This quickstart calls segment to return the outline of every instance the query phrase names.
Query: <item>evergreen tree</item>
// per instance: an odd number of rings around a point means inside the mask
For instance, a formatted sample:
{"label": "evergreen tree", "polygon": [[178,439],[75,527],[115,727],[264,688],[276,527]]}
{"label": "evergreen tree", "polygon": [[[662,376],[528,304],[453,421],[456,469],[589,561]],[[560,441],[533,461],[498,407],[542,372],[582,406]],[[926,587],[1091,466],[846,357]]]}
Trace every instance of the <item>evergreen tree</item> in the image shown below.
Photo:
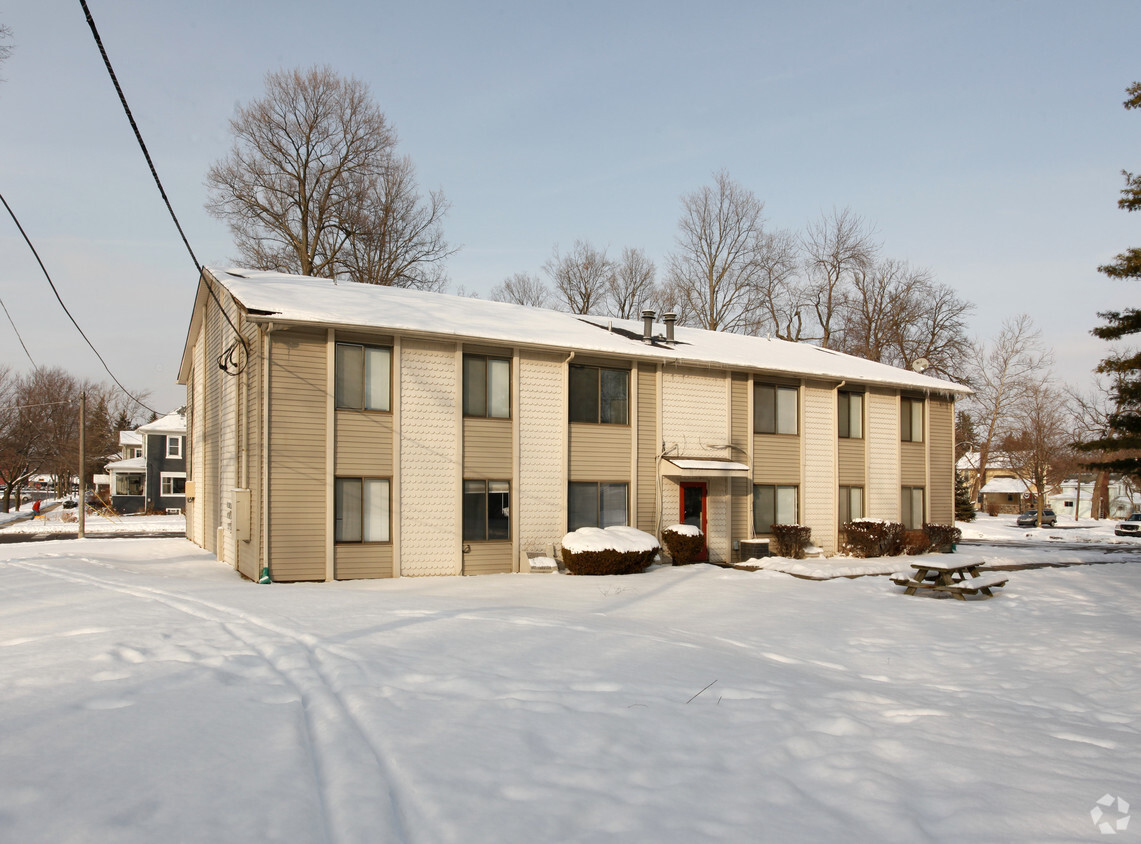
{"label": "evergreen tree", "polygon": [[[1109,356],[1100,363],[1097,371],[1110,375],[1114,383],[1113,392],[1114,410],[1109,419],[1109,433],[1106,437],[1079,445],[1083,452],[1111,452],[1105,458],[1087,463],[1092,467],[1141,476],[1141,351],[1124,351]],[[1098,314],[1106,323],[1091,330],[1095,336],[1108,340],[1115,340],[1141,333],[1141,309],[1128,308],[1121,311],[1109,311]],[[1099,267],[1099,271],[1114,279],[1141,280],[1141,248],[1133,247],[1116,256],[1113,263]],[[1141,210],[1141,176],[1123,170],[1126,184],[1118,203],[1119,207],[1127,211]],[[1141,83],[1134,83],[1127,90],[1128,98],[1123,104],[1126,109],[1141,109]]]}
{"label": "evergreen tree", "polygon": [[967,522],[973,521],[976,515],[971,495],[970,486],[964,473],[960,471],[956,473],[955,496],[955,520]]}

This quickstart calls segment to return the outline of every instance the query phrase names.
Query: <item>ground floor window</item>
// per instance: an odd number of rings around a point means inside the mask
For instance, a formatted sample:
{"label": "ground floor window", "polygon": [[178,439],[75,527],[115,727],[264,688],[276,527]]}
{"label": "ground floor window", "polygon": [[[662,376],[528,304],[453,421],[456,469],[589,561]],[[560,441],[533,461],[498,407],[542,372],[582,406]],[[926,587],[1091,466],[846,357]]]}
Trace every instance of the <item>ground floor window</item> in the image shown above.
{"label": "ground floor window", "polygon": [[161,495],[165,497],[185,496],[185,473],[160,473],[161,485]]}
{"label": "ground floor window", "polygon": [[924,487],[903,487],[901,495],[901,520],[905,528],[911,530],[922,529],[925,520]]}
{"label": "ground floor window", "polygon": [[587,482],[570,482],[568,493],[568,530],[573,531],[583,527],[605,527],[628,524],[628,483]]}
{"label": "ground floor window", "polygon": [[839,511],[839,523],[842,525],[855,520],[864,518],[864,488],[859,486],[840,486],[839,491],[838,507]]}
{"label": "ground floor window", "polygon": [[773,524],[797,524],[797,487],[792,485],[770,485],[758,484],[753,487],[754,534],[769,534]]}
{"label": "ground floor window", "polygon": [[140,473],[117,473],[115,476],[115,495],[124,496],[142,496],[144,493],[144,474]]}
{"label": "ground floor window", "polygon": [[504,540],[510,539],[509,510],[510,500],[510,484],[506,481],[465,480],[463,488],[463,541]]}
{"label": "ground floor window", "polygon": [[335,483],[335,541],[339,543],[390,542],[390,481],[386,479],[362,478],[336,478]]}

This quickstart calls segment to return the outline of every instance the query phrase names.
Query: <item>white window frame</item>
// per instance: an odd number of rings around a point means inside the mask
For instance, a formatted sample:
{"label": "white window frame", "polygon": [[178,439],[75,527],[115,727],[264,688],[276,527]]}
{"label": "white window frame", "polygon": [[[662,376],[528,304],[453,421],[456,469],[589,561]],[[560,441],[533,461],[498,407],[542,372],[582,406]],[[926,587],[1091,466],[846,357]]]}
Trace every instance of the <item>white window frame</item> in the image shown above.
{"label": "white window frame", "polygon": [[[167,491],[168,482],[180,478],[185,481],[186,476],[186,472],[160,472],[160,497],[185,497],[185,490],[181,493],[171,491]],[[172,482],[169,486],[173,487]]]}
{"label": "white window frame", "polygon": [[[179,435],[166,435],[166,442],[165,457],[170,458],[181,459],[183,456],[183,436]],[[174,447],[172,450],[172,444]]]}
{"label": "white window frame", "polygon": [[[136,471],[134,472],[123,472],[113,473],[113,495],[123,497],[145,497],[145,487],[146,483],[145,472]],[[140,493],[119,492],[119,484],[121,480],[132,476],[137,476],[141,478],[142,487]]]}

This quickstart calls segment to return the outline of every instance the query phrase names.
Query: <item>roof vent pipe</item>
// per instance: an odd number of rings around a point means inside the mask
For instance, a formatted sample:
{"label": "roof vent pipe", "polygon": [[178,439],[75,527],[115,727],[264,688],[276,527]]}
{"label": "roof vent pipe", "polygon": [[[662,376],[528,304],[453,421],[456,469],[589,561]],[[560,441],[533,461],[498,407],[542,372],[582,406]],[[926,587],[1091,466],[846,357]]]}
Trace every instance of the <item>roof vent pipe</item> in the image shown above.
{"label": "roof vent pipe", "polygon": [[651,343],[653,338],[653,324],[655,316],[655,311],[646,309],[642,311],[642,316],[644,323],[643,341],[647,343]]}
{"label": "roof vent pipe", "polygon": [[663,314],[663,318],[666,329],[666,342],[673,343],[675,339],[674,335],[674,331],[677,315],[673,312],[667,312]]}

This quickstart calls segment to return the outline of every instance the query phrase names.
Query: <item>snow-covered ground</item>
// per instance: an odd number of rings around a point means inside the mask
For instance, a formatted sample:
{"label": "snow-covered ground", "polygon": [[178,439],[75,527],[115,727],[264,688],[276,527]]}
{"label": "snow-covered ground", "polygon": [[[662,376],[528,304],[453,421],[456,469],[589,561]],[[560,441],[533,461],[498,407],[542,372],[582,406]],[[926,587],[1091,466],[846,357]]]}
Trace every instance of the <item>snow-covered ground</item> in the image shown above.
{"label": "snow-covered ground", "polygon": [[[883,576],[809,581],[766,570],[753,573],[704,566],[657,567],[633,576],[506,575],[264,586],[248,582],[184,539],[86,539],[0,545],[0,839],[23,842],[533,842],[785,842],[1104,841],[1089,813],[1106,794],[1141,807],[1141,550],[1133,540],[1097,560],[1121,563],[1017,571],[994,599],[964,602],[906,595]],[[1022,538],[1027,563],[1065,556],[1047,529]],[[960,553],[1001,555],[1020,548],[960,546]],[[1100,809],[1103,824],[1125,819],[1115,799]],[[985,520],[964,530],[993,533],[1001,520]],[[1141,835],[1136,823],[1111,841]]]}
{"label": "snow-covered ground", "polygon": [[[41,507],[44,511],[41,516],[30,518],[32,511],[32,502],[25,502],[20,510],[13,508],[11,514],[0,513],[0,530],[4,533],[50,533],[73,534],[77,532],[77,509],[63,509],[55,499],[43,501]],[[122,516],[89,509],[85,516],[85,533],[106,534],[147,532],[163,534],[185,532],[185,517],[181,515],[126,515]]]}

